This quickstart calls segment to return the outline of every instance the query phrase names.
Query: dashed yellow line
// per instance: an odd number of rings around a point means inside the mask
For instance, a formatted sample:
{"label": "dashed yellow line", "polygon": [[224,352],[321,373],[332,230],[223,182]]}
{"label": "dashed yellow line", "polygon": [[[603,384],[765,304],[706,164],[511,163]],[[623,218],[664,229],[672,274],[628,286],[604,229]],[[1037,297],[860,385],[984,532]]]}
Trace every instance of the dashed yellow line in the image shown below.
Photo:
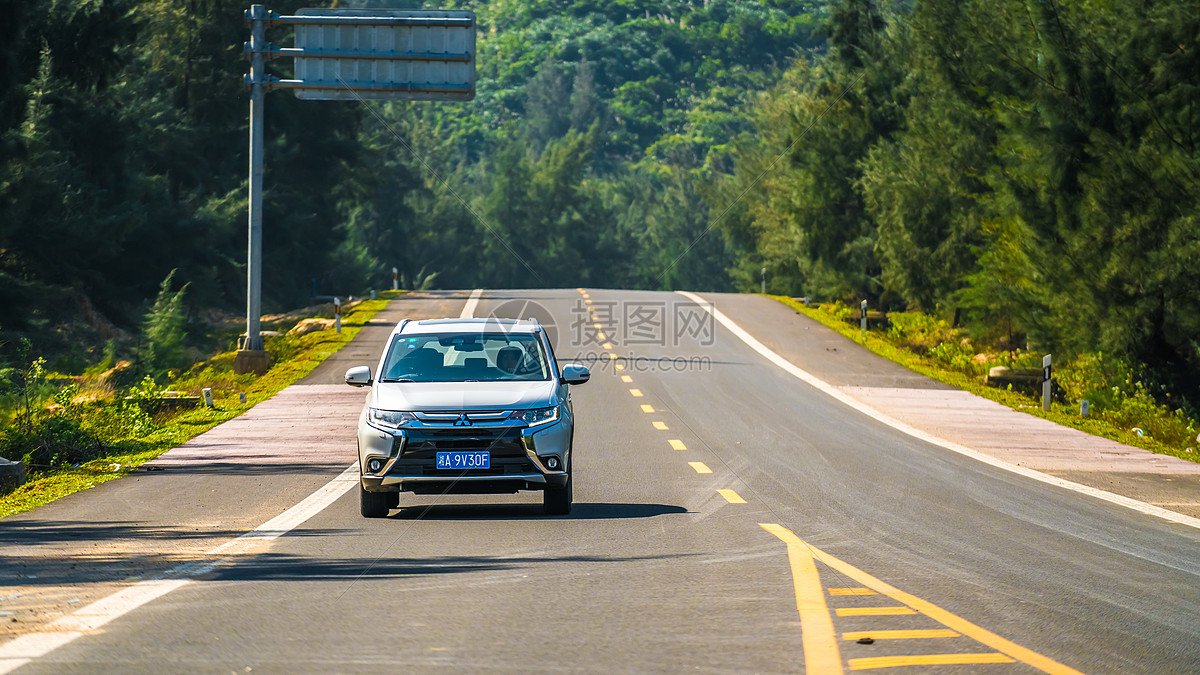
{"label": "dashed yellow line", "polygon": [[713,472],[702,462],[689,462],[689,465],[699,474],[710,474]]}
{"label": "dashed yellow line", "polygon": [[880,616],[903,615],[910,615],[917,614],[916,611],[908,607],[895,606],[897,607],[869,607],[839,608],[835,610],[838,617],[859,616]]}
{"label": "dashed yellow line", "polygon": [[916,639],[939,638],[950,638],[961,637],[960,633],[947,629],[920,629],[916,630],[888,630],[843,632],[842,640],[853,641],[867,638],[874,639]]}
{"label": "dashed yellow line", "polygon": [[597,335],[597,338],[602,341],[607,340],[607,336],[604,332],[600,331]]}
{"label": "dashed yellow line", "polygon": [[680,451],[688,450],[685,445],[681,440],[677,439],[669,439],[668,442],[673,450]]}
{"label": "dashed yellow line", "polygon": [[613,349],[613,345],[609,342],[605,342],[601,345],[603,349],[607,350],[611,350]]}
{"label": "dashed yellow line", "polygon": [[634,397],[643,397],[644,395],[640,389],[632,388],[628,392]]}
{"label": "dashed yellow line", "polygon": [[660,421],[653,421],[652,424],[656,430],[668,430],[667,426],[664,422]]}
{"label": "dashed yellow line", "polygon": [[628,375],[622,375],[621,378],[622,382],[627,383],[632,383],[632,377]]}
{"label": "dashed yellow line", "polygon": [[745,504],[748,503],[733,490],[729,489],[719,489],[718,493],[727,500],[730,504]]}
{"label": "dashed yellow line", "polygon": [[[608,355],[608,359],[612,361],[616,361],[618,358],[617,354],[613,353],[614,352],[609,352]],[[625,369],[621,366],[617,368],[620,370]]]}
{"label": "dashed yellow line", "polygon": [[[626,370],[624,364],[617,363],[614,368],[618,371]],[[616,354],[610,354],[610,360],[616,360]]]}
{"label": "dashed yellow line", "polygon": [[849,659],[850,670],[860,670],[915,665],[955,665],[1012,663],[1014,659],[999,653],[982,653],[978,654],[946,654],[876,657]]}
{"label": "dashed yellow line", "polygon": [[641,410],[645,413],[654,413],[655,411],[652,405],[646,404],[641,404]]}
{"label": "dashed yellow line", "polygon": [[831,596],[848,596],[871,595],[876,595],[876,592],[867,588],[830,588],[829,592]]}

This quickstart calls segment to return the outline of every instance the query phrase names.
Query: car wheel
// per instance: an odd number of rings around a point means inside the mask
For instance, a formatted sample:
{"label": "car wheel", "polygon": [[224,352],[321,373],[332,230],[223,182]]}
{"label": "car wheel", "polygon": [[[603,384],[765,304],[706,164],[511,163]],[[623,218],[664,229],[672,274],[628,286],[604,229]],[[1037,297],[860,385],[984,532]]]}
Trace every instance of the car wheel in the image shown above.
{"label": "car wheel", "polygon": [[377,492],[368,492],[360,484],[360,512],[363,517],[368,518],[381,518],[387,516],[390,509],[391,495],[395,494],[398,498],[398,493]]}
{"label": "car wheel", "polygon": [[547,487],[543,493],[543,509],[546,514],[551,515],[565,515],[569,514],[572,508],[573,499],[572,490],[572,475],[568,474],[567,483],[562,487]]}

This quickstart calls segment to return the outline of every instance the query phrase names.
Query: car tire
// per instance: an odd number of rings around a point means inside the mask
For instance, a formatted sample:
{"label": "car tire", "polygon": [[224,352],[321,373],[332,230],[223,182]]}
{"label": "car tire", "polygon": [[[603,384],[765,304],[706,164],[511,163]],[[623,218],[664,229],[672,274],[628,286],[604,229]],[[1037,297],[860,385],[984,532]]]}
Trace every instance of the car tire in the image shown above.
{"label": "car tire", "polygon": [[573,500],[572,489],[572,475],[568,474],[567,483],[562,487],[547,487],[543,492],[543,511],[548,515],[566,515],[571,512]]}
{"label": "car tire", "polygon": [[398,497],[398,493],[376,492],[368,492],[360,484],[360,512],[363,517],[368,518],[382,518],[387,516],[389,512],[393,493]]}

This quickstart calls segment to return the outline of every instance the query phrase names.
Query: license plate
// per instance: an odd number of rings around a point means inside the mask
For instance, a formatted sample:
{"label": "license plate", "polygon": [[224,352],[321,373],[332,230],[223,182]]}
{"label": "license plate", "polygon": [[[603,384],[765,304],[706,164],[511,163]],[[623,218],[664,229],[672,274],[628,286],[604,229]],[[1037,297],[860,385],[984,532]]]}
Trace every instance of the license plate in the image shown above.
{"label": "license plate", "polygon": [[452,451],[450,452],[436,452],[436,465],[438,470],[490,469],[490,451]]}

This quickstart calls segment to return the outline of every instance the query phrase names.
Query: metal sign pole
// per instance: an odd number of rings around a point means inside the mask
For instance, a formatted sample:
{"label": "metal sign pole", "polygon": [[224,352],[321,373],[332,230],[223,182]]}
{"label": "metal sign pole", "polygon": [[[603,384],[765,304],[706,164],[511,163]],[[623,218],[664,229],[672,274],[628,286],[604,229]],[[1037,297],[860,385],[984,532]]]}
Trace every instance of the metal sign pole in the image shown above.
{"label": "metal sign pole", "polygon": [[247,330],[241,350],[263,350],[263,341],[260,333],[261,299],[262,205],[264,113],[266,81],[264,52],[267,48],[265,37],[266,22],[269,13],[265,6],[257,4],[251,6],[248,15],[251,25],[250,55],[251,59],[249,82],[251,89],[249,117],[249,182],[247,284]]}

